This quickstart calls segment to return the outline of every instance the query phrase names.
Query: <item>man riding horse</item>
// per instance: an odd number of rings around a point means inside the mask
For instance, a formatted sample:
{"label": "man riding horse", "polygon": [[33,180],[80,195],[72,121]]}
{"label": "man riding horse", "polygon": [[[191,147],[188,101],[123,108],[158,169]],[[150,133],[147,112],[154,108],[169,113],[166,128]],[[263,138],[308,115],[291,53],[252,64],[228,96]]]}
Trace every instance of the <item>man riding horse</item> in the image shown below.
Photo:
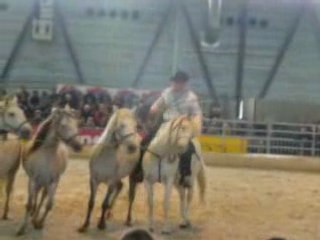
{"label": "man riding horse", "polygon": [[[153,104],[150,109],[149,114],[149,119],[154,119],[157,114],[162,114],[162,121],[156,126],[146,134],[141,144],[142,145],[141,158],[145,149],[155,135],[161,124],[169,121],[182,115],[186,115],[191,116],[196,124],[198,134],[200,134],[202,126],[202,111],[196,95],[189,87],[188,82],[189,82],[189,78],[188,74],[182,71],[178,71],[171,79],[171,86],[164,90],[160,96]],[[181,176],[182,174],[181,184],[184,184],[183,177],[190,175],[190,171],[191,156],[194,151],[194,146],[190,143],[189,147],[185,153],[180,156],[180,167],[179,165]],[[141,165],[141,159],[132,177],[138,182],[142,181],[143,175]]]}

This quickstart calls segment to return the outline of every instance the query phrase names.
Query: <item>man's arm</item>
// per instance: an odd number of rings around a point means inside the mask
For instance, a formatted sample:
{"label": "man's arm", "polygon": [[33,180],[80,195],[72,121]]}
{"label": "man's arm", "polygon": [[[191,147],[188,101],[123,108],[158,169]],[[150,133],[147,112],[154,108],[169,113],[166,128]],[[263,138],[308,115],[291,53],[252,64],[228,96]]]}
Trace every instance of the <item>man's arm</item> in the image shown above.
{"label": "man's arm", "polygon": [[165,108],[166,106],[165,101],[163,96],[161,95],[153,104],[150,109],[150,110],[149,114],[151,115],[155,115],[160,112],[162,112]]}
{"label": "man's arm", "polygon": [[202,111],[200,105],[198,101],[198,99],[195,95],[194,99],[191,100],[189,108],[189,113],[191,116],[195,125],[196,129],[196,135],[200,135],[202,131]]}

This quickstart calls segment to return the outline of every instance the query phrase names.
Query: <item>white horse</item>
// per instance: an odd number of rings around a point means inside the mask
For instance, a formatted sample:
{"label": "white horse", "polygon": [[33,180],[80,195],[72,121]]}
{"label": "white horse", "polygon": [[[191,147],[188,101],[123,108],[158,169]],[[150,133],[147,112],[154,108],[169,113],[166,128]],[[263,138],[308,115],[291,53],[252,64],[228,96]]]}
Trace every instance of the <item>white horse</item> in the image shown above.
{"label": "white horse", "polygon": [[137,123],[134,114],[131,110],[124,108],[115,111],[108,123],[95,149],[90,161],[90,197],[88,202],[88,206],[86,218],[84,224],[80,227],[79,232],[85,232],[89,226],[91,215],[94,205],[97,188],[102,183],[108,184],[108,191],[102,205],[101,217],[97,227],[101,230],[105,229],[105,215],[109,214],[115,201],[123,186],[121,180],[131,174],[138,161],[140,153],[140,146],[141,138],[137,131]]}
{"label": "white horse", "polygon": [[[4,180],[6,184],[6,197],[3,215],[2,218],[4,219],[8,219],[9,205],[11,195],[16,174],[20,165],[20,160],[22,148],[22,144],[19,139],[14,135],[13,138],[5,140],[5,136],[0,142],[0,184]],[[31,135],[32,129],[30,125],[27,121],[25,116],[22,110],[18,106],[16,97],[12,96],[8,96],[2,101],[0,101],[0,129],[6,136],[6,133],[14,133],[24,135]],[[0,185],[0,191],[2,191],[2,185]]]}
{"label": "white horse", "polygon": [[[53,207],[54,203],[54,197],[61,177],[65,170],[67,165],[68,153],[67,145],[71,147],[76,151],[80,151],[82,146],[78,134],[78,122],[73,111],[68,106],[64,109],[55,109],[47,119],[41,123],[33,139],[26,148],[22,156],[23,162],[23,166],[29,178],[28,185],[28,197],[24,219],[22,224],[17,234],[18,235],[24,234],[29,222],[29,218],[32,217],[32,221],[35,228],[42,229],[46,218]],[[45,209],[41,217],[39,217],[42,206],[47,198]],[[42,190],[42,195],[38,204],[38,195]]]}
{"label": "white horse", "polygon": [[[206,188],[205,166],[202,157],[200,145],[196,139],[194,138],[197,131],[193,121],[187,117],[183,116],[163,124],[155,137],[151,142],[147,150],[144,155],[143,160],[144,180],[148,198],[148,208],[149,206],[148,220],[149,228],[152,232],[154,223],[153,212],[153,185],[157,182],[163,183],[165,185],[164,208],[164,218],[165,224],[162,233],[169,234],[171,231],[168,221],[168,215],[170,208],[170,199],[173,185],[175,184],[179,191],[181,203],[181,214],[183,221],[181,225],[180,225],[183,229],[191,226],[189,218],[189,209],[192,198],[195,180],[198,180],[200,191],[200,197],[203,202]],[[178,168],[179,166],[179,155],[186,151],[191,140],[194,143],[196,152],[192,157],[191,170],[191,176],[184,180],[189,184],[180,185]]]}

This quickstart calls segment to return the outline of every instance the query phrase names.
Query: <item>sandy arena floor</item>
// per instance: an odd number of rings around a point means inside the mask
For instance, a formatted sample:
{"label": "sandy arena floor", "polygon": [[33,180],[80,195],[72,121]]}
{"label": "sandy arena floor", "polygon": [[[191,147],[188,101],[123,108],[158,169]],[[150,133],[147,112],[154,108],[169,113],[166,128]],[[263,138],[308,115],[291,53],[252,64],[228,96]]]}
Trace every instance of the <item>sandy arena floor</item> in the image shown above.
{"label": "sandy arena floor", "polygon": [[[320,176],[315,174],[294,173],[270,171],[259,171],[239,169],[208,168],[208,182],[207,207],[199,206],[196,196],[193,207],[192,216],[194,228],[188,231],[183,231],[177,228],[179,219],[177,194],[174,194],[172,202],[172,212],[173,234],[169,237],[160,235],[159,239],[180,240],[202,239],[207,240],[265,240],[273,236],[282,236],[289,240],[320,240]],[[95,214],[93,216],[91,229],[85,234],[80,234],[75,231],[83,221],[87,202],[88,190],[88,170],[86,161],[76,160],[69,163],[68,169],[61,182],[57,195],[56,204],[52,213],[49,217],[44,231],[36,231],[30,227],[26,236],[18,239],[43,239],[48,240],[77,239],[81,240],[102,239],[116,240],[122,231],[126,229],[123,225],[127,208],[126,193],[127,187],[123,192],[115,208],[114,217],[108,226],[108,230],[101,232],[95,229],[102,199],[105,191],[105,187],[100,188]],[[14,234],[22,219],[26,194],[26,176],[20,171],[16,185],[13,200],[11,204],[12,208],[10,216],[12,220],[8,221],[0,221],[0,240],[15,239]],[[144,189],[140,185],[134,213],[136,226],[145,226],[146,207]],[[161,220],[162,214],[161,206],[162,190],[158,187],[156,219]],[[158,225],[156,234],[160,232],[160,225]],[[4,204],[1,199],[1,209]]]}

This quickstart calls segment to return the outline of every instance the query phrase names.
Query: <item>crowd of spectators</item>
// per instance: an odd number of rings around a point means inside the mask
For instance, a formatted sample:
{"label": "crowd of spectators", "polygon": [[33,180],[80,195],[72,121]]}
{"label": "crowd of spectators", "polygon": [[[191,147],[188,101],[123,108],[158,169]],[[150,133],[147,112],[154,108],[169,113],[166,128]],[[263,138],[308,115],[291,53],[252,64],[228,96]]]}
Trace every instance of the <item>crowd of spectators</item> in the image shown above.
{"label": "crowd of spectators", "polygon": [[[131,108],[140,103],[142,99],[140,98],[132,92],[128,91],[122,91],[112,98],[108,92],[97,88],[83,93],[72,87],[64,89],[58,92],[54,89],[50,91],[46,90],[36,90],[28,91],[25,87],[21,87],[16,93],[18,102],[20,106],[24,111],[26,116],[33,125],[37,125],[44,119],[48,117],[53,107],[63,107],[67,105],[76,110],[79,117],[81,127],[105,127],[115,107],[127,107]],[[153,94],[144,96],[143,95],[143,101],[148,102],[152,101],[157,94]],[[0,95],[6,95],[6,90],[1,90]]]}

